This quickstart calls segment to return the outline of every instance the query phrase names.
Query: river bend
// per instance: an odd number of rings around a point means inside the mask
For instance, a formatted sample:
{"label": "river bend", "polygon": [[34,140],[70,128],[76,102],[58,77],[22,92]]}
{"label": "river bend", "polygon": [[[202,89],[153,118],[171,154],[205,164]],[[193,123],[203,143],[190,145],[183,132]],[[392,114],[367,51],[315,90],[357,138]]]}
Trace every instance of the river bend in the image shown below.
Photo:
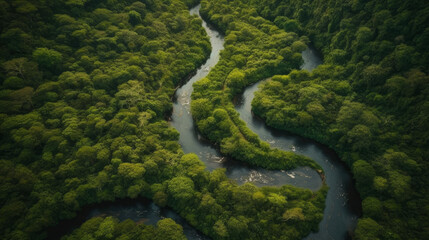
{"label": "river bend", "polygon": [[[238,97],[234,107],[240,114],[241,119],[246,122],[248,127],[273,147],[288,151],[293,151],[311,158],[321,165],[324,170],[326,178],[326,183],[329,187],[323,219],[319,226],[319,232],[309,234],[305,239],[327,239],[342,240],[347,238],[354,229],[361,211],[359,194],[355,190],[350,172],[337,156],[334,151],[325,146],[314,141],[285,131],[276,130],[269,127],[260,119],[252,115],[251,104],[255,92],[263,81],[248,87],[242,95]],[[316,191],[321,187],[322,183],[320,176],[314,170],[307,167],[302,167],[289,171],[274,171],[250,166],[245,163],[239,162],[224,156],[213,146],[202,138],[197,131],[190,113],[190,105],[192,90],[192,84],[206,76],[219,60],[220,53],[223,48],[224,41],[223,37],[203,20],[202,25],[210,38],[212,49],[211,55],[204,65],[199,68],[193,77],[176,91],[170,124],[180,132],[180,137],[179,141],[185,153],[196,153],[205,164],[208,170],[212,170],[225,167],[228,178],[236,180],[240,184],[251,182],[258,186],[279,186],[287,184]],[[113,202],[101,203],[86,207],[73,219],[63,221],[48,231],[48,239],[58,239],[63,235],[69,233],[91,217],[100,216],[114,216],[121,220],[131,219],[135,221],[153,225],[162,218],[170,217],[183,226],[186,237],[192,240],[208,238],[187,224],[185,220],[169,209],[156,206],[150,199],[126,199]],[[302,68],[310,71],[322,62],[312,48],[303,51],[304,64]],[[199,14],[200,4],[190,10],[191,14],[197,15],[201,18]]]}
{"label": "river bend", "polygon": [[[350,171],[338,157],[333,150],[312,140],[284,131],[276,130],[269,127],[260,119],[254,116],[251,111],[251,104],[255,92],[263,81],[248,87],[235,103],[235,108],[240,114],[241,119],[246,122],[248,127],[259,136],[262,140],[266,141],[273,147],[288,151],[292,151],[309,157],[321,165],[325,173],[326,183],[329,187],[323,219],[319,226],[319,231],[311,234],[305,239],[329,239],[342,240],[347,238],[354,229],[361,211],[359,196],[356,192]],[[212,53],[207,61],[187,83],[177,90],[170,124],[180,132],[179,142],[185,153],[196,153],[205,164],[208,170],[219,168],[226,168],[226,173],[229,178],[235,180],[240,184],[251,182],[258,186],[278,186],[289,184],[298,187],[307,188],[314,191],[319,189],[322,184],[321,178],[317,172],[307,167],[302,167],[289,171],[274,171],[250,166],[245,163],[239,162],[224,156],[214,147],[200,136],[190,114],[190,106],[192,90],[192,84],[206,76],[219,60],[219,54],[223,47],[223,37],[215,30],[209,26],[203,20],[203,26],[209,35],[212,48]],[[322,63],[321,59],[313,48],[309,48],[302,53],[304,63],[301,68],[310,71]],[[199,6],[190,10],[192,14],[199,14]]]}

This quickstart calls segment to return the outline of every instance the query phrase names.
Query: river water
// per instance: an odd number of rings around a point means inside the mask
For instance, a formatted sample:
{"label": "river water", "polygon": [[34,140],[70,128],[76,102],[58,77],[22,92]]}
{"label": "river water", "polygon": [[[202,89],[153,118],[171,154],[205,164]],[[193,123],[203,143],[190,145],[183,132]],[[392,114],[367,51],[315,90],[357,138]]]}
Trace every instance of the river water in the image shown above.
{"label": "river water", "polygon": [[[173,104],[173,112],[171,118],[171,125],[180,132],[179,142],[182,148],[185,153],[195,153],[205,164],[209,171],[219,168],[226,168],[226,173],[229,178],[234,180],[241,184],[247,182],[251,182],[258,186],[279,186],[288,184],[313,190],[318,190],[322,185],[322,180],[317,172],[309,168],[300,168],[290,171],[274,171],[250,166],[242,162],[239,162],[224,156],[210,143],[204,140],[199,134],[194,124],[190,111],[190,106],[191,96],[193,89],[192,84],[206,76],[211,68],[215,66],[219,59],[219,54],[223,47],[224,39],[219,33],[203,21],[203,26],[206,30],[209,36],[212,47],[211,55],[207,61],[188,82],[176,91],[175,100]],[[192,14],[199,14],[199,6],[190,10]],[[241,117],[246,114],[240,112]],[[250,115],[250,107],[248,112]],[[247,119],[242,119],[247,122]]]}
{"label": "river water", "polygon": [[[274,147],[304,155],[310,157],[321,165],[325,172],[326,182],[329,187],[323,219],[317,233],[312,233],[305,239],[330,239],[341,240],[346,239],[356,226],[357,219],[361,211],[359,196],[354,188],[350,172],[333,151],[325,146],[314,141],[297,135],[267,127],[261,119],[254,117],[251,111],[251,103],[255,93],[262,81],[247,88],[243,94],[239,96],[235,104],[242,120],[246,122],[249,128]],[[193,83],[205,77],[218,61],[220,52],[223,48],[224,38],[204,21],[203,26],[210,38],[212,49],[211,55],[205,64],[199,68],[194,76],[185,84],[176,91],[170,124],[180,132],[180,137],[179,141],[185,153],[196,153],[205,164],[210,171],[219,168],[226,168],[227,177],[235,180],[240,184],[251,182],[258,186],[279,186],[287,184],[316,191],[321,187],[322,181],[318,173],[312,169],[305,167],[298,168],[291,171],[274,171],[253,167],[223,156],[218,150],[200,136],[195,127],[190,112],[190,102]],[[185,220],[168,208],[160,208],[148,199],[125,199],[88,206],[81,210],[75,218],[63,221],[58,225],[48,230],[48,239],[58,239],[63,235],[69,233],[91,217],[100,216],[115,216],[120,220],[131,219],[137,222],[154,225],[161,219],[168,217],[181,224],[188,239],[209,239],[187,224]],[[301,67],[310,71],[323,62],[311,48],[303,52],[304,65]],[[199,5],[190,10],[190,14],[199,15]]]}
{"label": "river water", "polygon": [[[307,138],[285,131],[274,129],[265,125],[264,121],[259,118],[254,116],[251,111],[251,103],[258,88],[265,81],[261,81],[246,88],[244,92],[236,102],[236,109],[240,114],[241,119],[246,122],[248,127],[254,132],[263,140],[267,141],[273,147],[288,151],[292,151],[309,157],[321,165],[324,171],[326,184],[329,186],[323,220],[319,225],[319,231],[308,236],[304,239],[311,240],[323,240],[327,239],[338,240],[349,239],[357,223],[357,219],[361,214],[361,200],[355,188],[350,171],[346,166],[338,157],[334,151],[326,146]],[[304,63],[300,68],[311,71],[323,62],[313,48],[309,48],[302,53]],[[295,169],[296,174],[300,174],[302,170],[312,172],[313,170],[306,168]],[[317,181],[309,178],[308,182]],[[311,178],[319,178],[315,174]],[[299,184],[292,184],[295,186],[303,186]]]}
{"label": "river water", "polygon": [[[273,129],[267,126],[261,119],[254,117],[251,111],[251,103],[261,81],[245,89],[244,93],[238,97],[235,108],[240,114],[241,119],[246,122],[248,127],[262,139],[268,142],[273,147],[288,151],[293,151],[311,158],[321,165],[325,172],[326,182],[329,187],[323,219],[319,226],[319,232],[310,234],[306,239],[329,239],[342,240],[348,238],[349,233],[353,231],[361,211],[359,196],[356,192],[350,171],[331,149],[310,139],[283,131]],[[287,184],[318,191],[322,184],[321,178],[317,172],[307,167],[298,168],[291,171],[275,171],[252,167],[245,164],[223,156],[218,150],[200,136],[195,127],[190,112],[190,97],[193,89],[192,84],[207,75],[209,71],[219,61],[219,53],[223,48],[223,37],[215,30],[209,26],[203,20],[203,26],[209,35],[212,46],[212,52],[209,59],[186,84],[177,90],[173,110],[171,125],[181,133],[179,141],[185,153],[196,153],[206,165],[207,169],[226,168],[227,177],[235,180],[240,184],[251,182],[258,186],[279,186]],[[311,71],[323,62],[314,48],[309,48],[302,53],[305,64],[300,68]],[[199,6],[191,10],[191,14],[198,14]]]}

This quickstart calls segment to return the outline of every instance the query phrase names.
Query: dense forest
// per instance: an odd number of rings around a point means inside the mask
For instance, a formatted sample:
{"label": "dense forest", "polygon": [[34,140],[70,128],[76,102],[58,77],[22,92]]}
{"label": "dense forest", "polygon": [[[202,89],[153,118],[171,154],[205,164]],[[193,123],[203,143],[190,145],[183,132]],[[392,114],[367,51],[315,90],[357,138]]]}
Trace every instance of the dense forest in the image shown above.
{"label": "dense forest", "polygon": [[309,36],[315,47],[321,51],[324,57],[324,64],[311,72],[296,70],[287,75],[274,76],[257,94],[252,105],[255,113],[265,119],[268,125],[287,130],[315,139],[332,147],[351,168],[363,201],[363,216],[359,221],[355,234],[357,239],[423,239],[429,235],[429,194],[427,185],[429,180],[424,170],[428,169],[429,83],[429,48],[429,3],[425,1],[311,1],[296,0],[275,1],[251,1],[261,16],[272,21],[280,28]]}
{"label": "dense forest", "polygon": [[[240,185],[226,177],[225,169],[207,171],[203,162],[193,153],[185,154],[178,142],[179,133],[168,124],[174,92],[210,55],[210,42],[199,18],[189,14],[188,8],[200,2],[194,0],[0,0],[0,239],[45,239],[47,228],[55,226],[60,220],[73,218],[83,206],[117,199],[143,197],[151,199],[159,206],[172,208],[195,228],[213,239],[301,239],[317,229],[322,218],[328,186],[324,185],[316,192],[287,185],[279,187],[257,187],[250,183]],[[218,63],[207,76],[194,84],[191,111],[199,132],[219,148],[222,153],[254,166],[286,170],[307,165],[323,175],[323,169],[311,159],[294,153],[271,148],[246,126],[234,109],[232,101],[246,86],[266,78],[273,77],[256,93],[252,110],[271,126],[312,138],[333,148],[350,167],[362,198],[363,214],[353,235],[354,239],[424,239],[429,233],[429,179],[424,172],[428,168],[429,64],[429,4],[424,1],[365,0],[278,0],[201,0],[201,16],[225,36],[225,48]],[[63,239],[185,239],[182,227],[170,219],[162,219],[154,226],[119,220],[113,217],[94,217]],[[324,63],[311,72],[297,70],[303,62],[301,53],[310,43],[324,55]]]}
{"label": "dense forest", "polygon": [[[327,186],[317,192],[288,186],[259,188],[251,184],[238,185],[226,177],[224,168],[209,172],[195,154],[183,154],[178,141],[178,132],[169,126],[166,119],[171,110],[171,98],[176,87],[207,58],[211,50],[208,39],[199,19],[190,15],[188,9],[195,2],[167,1],[0,1],[1,9],[1,103],[0,126],[1,131],[0,190],[0,234],[2,239],[42,239],[46,237],[46,229],[57,224],[60,220],[72,218],[79,209],[90,204],[122,198],[148,197],[160,206],[170,206],[193,226],[214,239],[271,239],[289,238],[299,239],[316,230],[322,215]],[[85,236],[98,239],[150,237],[165,239],[169,232],[180,238],[181,228],[170,221],[159,222],[156,227],[124,223],[112,218],[94,218],[66,238],[75,239]],[[308,165],[318,168],[311,160],[298,156],[293,156]],[[265,20],[278,32],[277,27]],[[296,55],[296,62],[302,61]]]}
{"label": "dense forest", "polygon": [[138,225],[130,219],[120,222],[116,219],[112,217],[108,217],[104,218],[100,217],[96,217],[87,221],[78,229],[68,236],[64,237],[64,240],[98,239],[120,239],[124,240],[129,239],[134,239],[173,240],[186,240],[186,238],[183,234],[183,230],[181,226],[177,224],[171,219],[168,218],[158,221],[156,227],[152,226],[148,226],[141,224]]}
{"label": "dense forest", "polygon": [[182,1],[174,1],[167,5],[159,2],[109,1],[0,1],[2,10],[1,57],[2,74],[1,107],[1,197],[0,223],[2,239],[30,239],[43,238],[44,228],[54,225],[59,219],[70,218],[81,206],[104,200],[142,195],[153,195],[157,185],[151,188],[152,184],[162,182],[173,177],[173,169],[162,167],[181,158],[180,147],[176,142],[177,132],[169,127],[163,117],[171,108],[170,98],[178,82],[202,63],[211,50],[200,20],[190,16]]}

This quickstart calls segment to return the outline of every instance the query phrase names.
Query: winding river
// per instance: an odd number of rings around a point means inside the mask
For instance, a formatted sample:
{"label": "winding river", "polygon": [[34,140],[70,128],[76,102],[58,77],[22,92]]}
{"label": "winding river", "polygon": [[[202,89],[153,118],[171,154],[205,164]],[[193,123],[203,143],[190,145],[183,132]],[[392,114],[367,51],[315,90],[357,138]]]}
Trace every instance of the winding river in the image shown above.
{"label": "winding river", "polygon": [[[238,96],[235,106],[241,117],[252,131],[258,134],[261,139],[266,141],[273,147],[288,151],[292,151],[312,158],[322,166],[325,172],[326,182],[329,187],[323,219],[319,226],[319,231],[311,234],[305,239],[330,239],[341,240],[349,238],[349,233],[353,231],[361,211],[360,198],[353,186],[353,182],[350,172],[337,156],[334,151],[325,146],[314,141],[285,131],[276,130],[266,126],[262,120],[252,115],[251,104],[255,92],[263,81],[248,87],[242,95]],[[218,150],[200,136],[195,127],[190,112],[190,102],[192,90],[192,84],[207,75],[211,68],[215,66],[219,59],[220,52],[223,48],[223,37],[203,20],[203,26],[210,38],[212,49],[211,55],[204,65],[199,68],[194,76],[185,84],[176,91],[170,124],[180,132],[180,137],[179,141],[185,153],[195,152],[205,164],[210,171],[219,168],[226,168],[227,177],[235,180],[240,184],[251,182],[258,186],[279,186],[287,184],[317,191],[322,185],[322,180],[317,172],[307,167],[298,168],[291,171],[274,171],[253,167],[223,156]],[[160,208],[148,199],[126,199],[92,205],[86,207],[73,219],[63,221],[58,225],[48,230],[48,239],[58,239],[63,235],[69,233],[88,219],[95,216],[114,216],[121,220],[129,219],[148,224],[154,224],[161,219],[168,217],[173,219],[184,227],[184,232],[188,239],[209,239],[187,224],[185,220],[168,208]],[[303,52],[304,65],[301,67],[310,71],[323,62],[311,48]],[[199,15],[199,5],[190,10],[190,14]]]}
{"label": "winding river", "polygon": [[[311,158],[321,165],[325,172],[326,182],[329,187],[323,219],[319,226],[319,231],[311,234],[305,239],[330,239],[341,240],[349,238],[349,234],[354,230],[361,211],[359,196],[355,189],[350,171],[331,149],[310,139],[283,131],[273,129],[267,126],[261,119],[254,117],[251,111],[251,104],[255,92],[263,81],[248,87],[235,103],[235,108],[240,114],[241,119],[246,122],[248,127],[262,139],[268,142],[273,147],[288,151],[293,151]],[[173,110],[171,125],[181,133],[179,141],[185,153],[195,152],[206,165],[208,169],[225,168],[228,177],[235,180],[240,184],[247,182],[251,182],[258,186],[277,186],[288,184],[317,191],[322,185],[321,179],[316,171],[306,167],[297,168],[291,171],[275,171],[252,167],[221,155],[219,151],[200,136],[195,127],[190,112],[190,97],[193,89],[192,84],[207,75],[209,71],[219,61],[219,54],[223,47],[223,37],[203,21],[203,26],[210,37],[212,48],[211,56],[207,61],[187,83],[177,90]],[[310,71],[322,63],[321,59],[313,48],[309,48],[302,53],[304,61],[302,68]],[[198,14],[199,6],[190,10],[192,14]]]}
{"label": "winding river", "polygon": [[[261,81],[256,84],[249,86],[236,102],[236,109],[240,114],[241,119],[246,122],[248,127],[254,132],[263,140],[267,141],[273,147],[288,151],[292,151],[309,157],[321,165],[324,170],[326,179],[325,180],[329,188],[326,200],[326,205],[323,219],[319,225],[319,231],[308,236],[304,239],[311,240],[318,240],[322,239],[337,240],[350,239],[350,235],[354,230],[357,220],[361,213],[361,203],[359,195],[354,187],[354,183],[349,170],[332,149],[315,141],[284,131],[269,127],[259,118],[252,115],[251,108],[251,103],[258,88],[265,81]],[[310,71],[319,65],[322,60],[314,54],[315,50],[310,48],[303,52],[304,65],[301,68]],[[314,171],[305,167],[294,171],[297,175],[304,171]],[[304,184],[292,184],[296,186],[300,187]],[[319,178],[319,176],[311,175],[312,178]],[[309,178],[308,182],[317,181]]]}

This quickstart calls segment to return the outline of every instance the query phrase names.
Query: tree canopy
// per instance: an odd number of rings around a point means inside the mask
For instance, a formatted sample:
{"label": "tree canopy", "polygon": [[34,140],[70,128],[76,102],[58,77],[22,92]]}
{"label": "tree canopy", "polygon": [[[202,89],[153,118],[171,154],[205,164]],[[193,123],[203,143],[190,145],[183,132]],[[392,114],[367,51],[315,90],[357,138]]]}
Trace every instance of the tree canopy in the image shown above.
{"label": "tree canopy", "polygon": [[[300,1],[290,0],[282,2],[268,0],[264,1],[251,1],[261,16],[274,22],[277,26],[285,28],[285,21],[293,20],[298,21],[301,32],[309,36],[314,46],[324,54],[324,64],[319,66],[310,73],[306,71],[293,71],[287,75],[275,76],[256,93],[252,104],[254,113],[265,119],[268,125],[297,133],[317,140],[334,148],[341,158],[350,166],[363,202],[363,218],[359,220],[355,235],[355,239],[421,239],[428,235],[427,186],[428,179],[423,172],[428,166],[428,118],[421,118],[427,113],[428,99],[427,91],[429,82],[428,73],[429,53],[427,47],[420,44],[421,39],[425,38],[428,27],[428,3],[421,1],[408,2],[394,1],[331,1],[329,5],[321,1]],[[310,121],[302,121],[303,116],[307,116]],[[305,76],[297,80],[295,76]]]}

